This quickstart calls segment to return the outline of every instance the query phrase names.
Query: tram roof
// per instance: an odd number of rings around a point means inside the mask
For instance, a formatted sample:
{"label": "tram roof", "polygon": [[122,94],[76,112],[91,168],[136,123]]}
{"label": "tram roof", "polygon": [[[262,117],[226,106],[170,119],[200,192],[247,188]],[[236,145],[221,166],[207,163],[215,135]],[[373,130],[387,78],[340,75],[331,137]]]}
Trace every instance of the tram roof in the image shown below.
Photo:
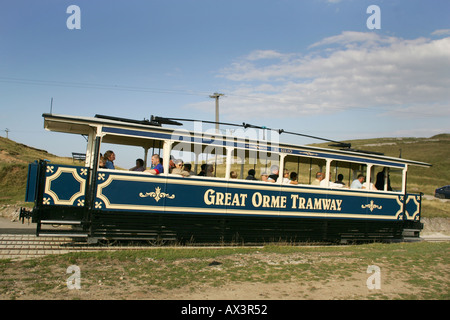
{"label": "tram roof", "polygon": [[98,117],[85,117],[44,113],[44,128],[50,131],[86,135],[98,133],[103,134],[103,142],[107,143],[147,147],[151,147],[153,141],[170,139],[190,143],[198,143],[220,147],[233,146],[237,148],[249,150],[261,150],[261,146],[265,151],[320,158],[332,158],[339,161],[369,162],[377,165],[405,167],[404,164],[427,167],[431,167],[428,163],[374,154],[345,150],[340,150],[311,146],[280,143],[272,144],[271,142],[254,140],[221,134],[189,131],[185,129],[171,128],[154,125],[146,121],[129,122]]}

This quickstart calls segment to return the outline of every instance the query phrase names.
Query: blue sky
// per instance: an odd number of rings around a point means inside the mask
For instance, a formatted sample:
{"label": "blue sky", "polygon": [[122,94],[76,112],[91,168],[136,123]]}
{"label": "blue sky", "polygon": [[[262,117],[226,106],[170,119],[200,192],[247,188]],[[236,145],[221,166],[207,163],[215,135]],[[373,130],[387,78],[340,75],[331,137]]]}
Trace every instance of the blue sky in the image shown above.
{"label": "blue sky", "polygon": [[[53,97],[53,113],[86,116],[104,114],[140,119],[153,115],[214,121],[214,100],[208,96],[216,91],[226,95],[220,99],[220,121],[239,123],[244,122],[324,137],[335,140],[382,137],[429,137],[450,130],[450,0],[419,1],[305,0],[286,0],[282,1],[254,0],[91,1],[75,0],[20,1],[2,1],[0,5],[0,135],[4,136],[7,127],[11,139],[63,156],[70,156],[70,152],[83,152],[86,143],[83,137],[44,132],[41,114],[48,111]],[[70,5],[77,5],[81,11],[80,29],[68,30],[66,22],[72,14],[65,12]],[[365,11],[371,4],[380,7],[380,29],[368,29],[366,22],[371,15]],[[119,157],[118,162],[127,168],[130,159]],[[298,141],[305,144],[317,141]]]}

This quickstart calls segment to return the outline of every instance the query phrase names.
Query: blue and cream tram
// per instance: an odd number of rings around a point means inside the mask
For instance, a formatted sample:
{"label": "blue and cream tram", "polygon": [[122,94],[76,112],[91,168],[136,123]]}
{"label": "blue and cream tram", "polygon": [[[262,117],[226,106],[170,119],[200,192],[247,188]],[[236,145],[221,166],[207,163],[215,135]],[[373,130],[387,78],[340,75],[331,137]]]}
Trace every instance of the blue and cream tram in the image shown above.
{"label": "blue and cream tram", "polygon": [[[149,240],[173,240],[179,243],[265,243],[273,241],[301,242],[308,241],[400,241],[411,238],[418,238],[422,225],[420,221],[421,205],[421,194],[407,193],[407,172],[409,166],[431,166],[425,163],[355,151],[284,144],[274,139],[258,136],[259,129],[251,131],[244,127],[237,130],[242,134],[224,135],[217,131],[188,130],[164,126],[154,121],[136,121],[102,116],[84,117],[43,114],[45,130],[83,135],[87,137],[86,159],[83,166],[60,165],[42,160],[29,165],[26,200],[33,202],[32,221],[37,223],[37,234],[81,238],[93,242],[104,239]],[[104,144],[128,145],[141,149],[146,167],[150,168],[149,157],[159,153],[164,169],[163,173],[155,175],[149,173],[117,169],[112,170],[98,167],[100,154],[105,152]],[[172,158],[182,158],[185,163],[191,162],[194,173],[187,177],[171,173]],[[249,169],[255,169],[256,177],[273,174],[278,169],[279,177],[276,181],[246,180]],[[359,189],[350,188],[351,183],[362,173],[367,185]],[[282,179],[285,172],[296,172],[298,178],[291,183]],[[202,164],[213,169],[203,176],[198,175]],[[378,189],[374,186],[376,178],[380,178],[380,172],[384,177],[381,184],[377,180]],[[344,177],[344,184],[334,183],[338,176]],[[317,172],[324,179],[319,183],[315,182]]]}

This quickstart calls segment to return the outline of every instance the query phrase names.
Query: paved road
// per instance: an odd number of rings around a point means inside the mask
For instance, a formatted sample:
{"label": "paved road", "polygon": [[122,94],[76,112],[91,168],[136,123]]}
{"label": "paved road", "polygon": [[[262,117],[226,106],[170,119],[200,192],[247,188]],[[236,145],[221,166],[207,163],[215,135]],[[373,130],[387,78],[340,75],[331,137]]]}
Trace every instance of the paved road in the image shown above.
{"label": "paved road", "polygon": [[34,235],[36,232],[36,224],[30,222],[28,223],[26,219],[23,224],[22,221],[15,221],[13,222],[9,219],[2,217],[0,217],[0,234],[27,234]]}

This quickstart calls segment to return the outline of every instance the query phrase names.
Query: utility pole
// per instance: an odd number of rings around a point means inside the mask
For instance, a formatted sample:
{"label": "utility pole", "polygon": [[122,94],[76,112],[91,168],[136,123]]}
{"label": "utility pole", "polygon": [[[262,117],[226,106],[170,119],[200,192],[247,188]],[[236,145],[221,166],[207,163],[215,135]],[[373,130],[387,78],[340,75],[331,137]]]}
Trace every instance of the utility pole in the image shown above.
{"label": "utility pole", "polygon": [[215,115],[216,129],[216,133],[219,133],[219,97],[224,95],[225,94],[218,93],[214,93],[214,94],[209,96],[210,98],[214,98],[215,100]]}
{"label": "utility pole", "polygon": [[8,133],[11,131],[7,128],[5,130],[6,134],[6,138],[9,139],[8,137]]}

